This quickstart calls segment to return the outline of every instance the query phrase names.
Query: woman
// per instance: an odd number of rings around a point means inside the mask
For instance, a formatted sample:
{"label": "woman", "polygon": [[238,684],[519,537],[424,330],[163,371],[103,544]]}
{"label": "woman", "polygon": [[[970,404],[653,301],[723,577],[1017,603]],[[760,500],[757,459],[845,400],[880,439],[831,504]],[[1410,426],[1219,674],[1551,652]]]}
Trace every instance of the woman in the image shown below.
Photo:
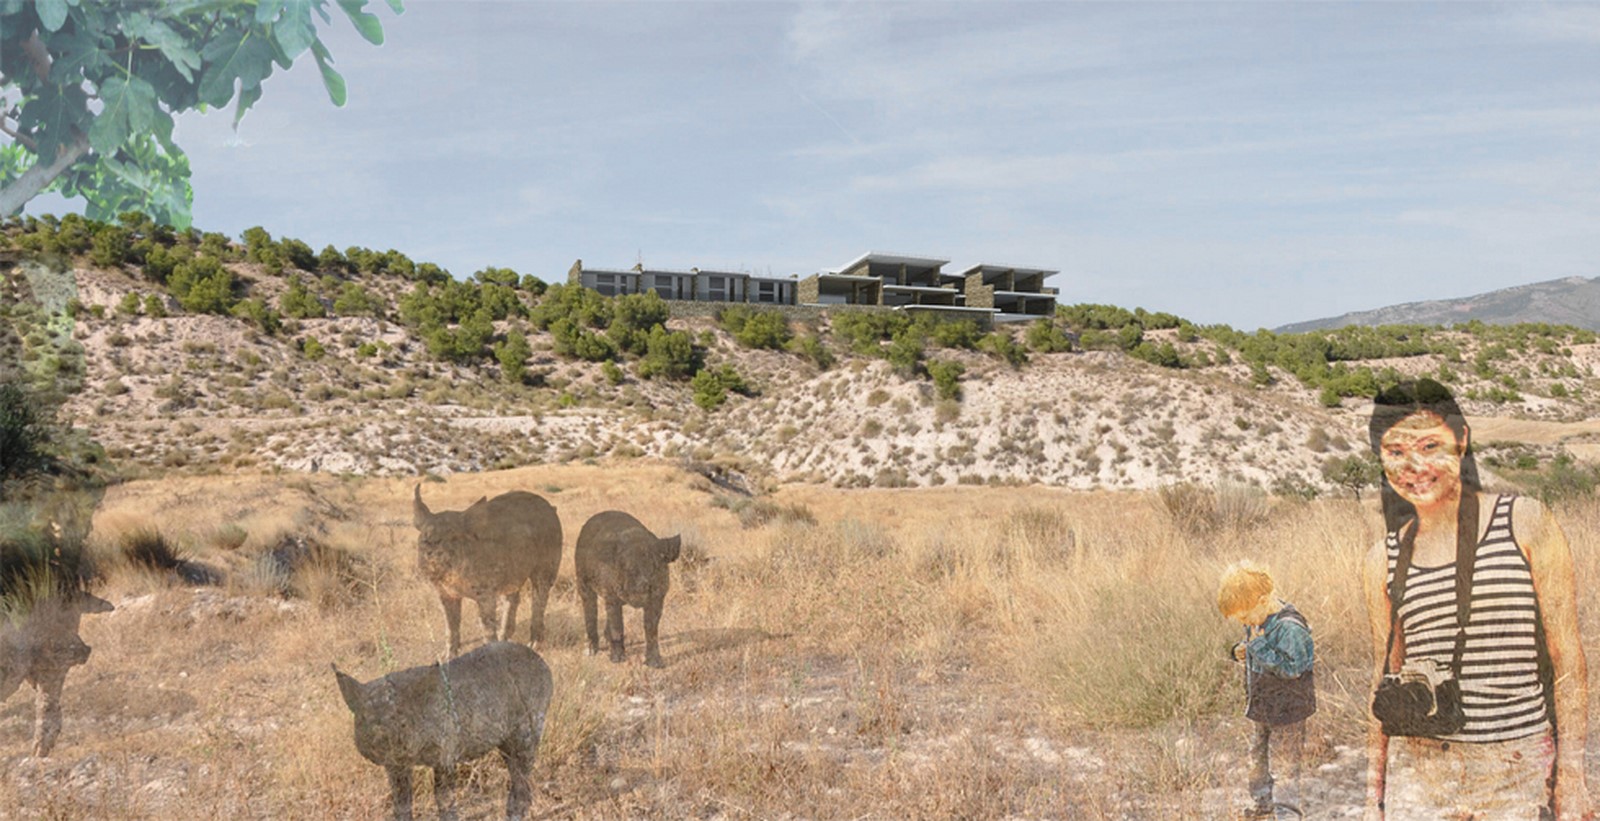
{"label": "woman", "polygon": [[[1400,821],[1450,819],[1544,819],[1575,820],[1591,818],[1583,767],[1587,719],[1586,665],[1578,633],[1572,558],[1563,532],[1548,511],[1534,499],[1482,494],[1470,448],[1470,432],[1457,404],[1441,384],[1424,379],[1385,391],[1376,400],[1368,430],[1383,467],[1382,497],[1387,536],[1368,553],[1363,575],[1373,642],[1376,680],[1408,661],[1458,668],[1464,723],[1459,730],[1434,737],[1385,735],[1383,723],[1372,717],[1368,734],[1367,820]],[[1395,608],[1391,610],[1390,585],[1398,565],[1406,567]],[[1459,609],[1457,564],[1470,568],[1459,578],[1468,606]],[[1464,634],[1457,628],[1462,611],[1467,614]]]}

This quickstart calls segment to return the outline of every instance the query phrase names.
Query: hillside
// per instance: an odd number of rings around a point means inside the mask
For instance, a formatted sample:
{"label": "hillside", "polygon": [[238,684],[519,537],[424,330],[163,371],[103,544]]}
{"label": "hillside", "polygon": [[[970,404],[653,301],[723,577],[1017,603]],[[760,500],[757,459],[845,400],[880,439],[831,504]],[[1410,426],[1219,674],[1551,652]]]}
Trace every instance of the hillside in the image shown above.
{"label": "hillside", "polygon": [[1334,329],[1354,325],[1372,326],[1389,325],[1449,325],[1477,321],[1490,324],[1540,323],[1564,324],[1591,330],[1600,330],[1600,278],[1570,277],[1502,289],[1467,297],[1406,303],[1291,324],[1275,329],[1280,333],[1299,333]]}
{"label": "hillside", "polygon": [[[801,481],[846,487],[1040,483],[1068,488],[1154,488],[1181,481],[1236,482],[1293,493],[1321,487],[1326,460],[1365,451],[1363,401],[1380,381],[1427,374],[1451,383],[1474,416],[1545,421],[1556,426],[1514,454],[1528,469],[1566,449],[1584,456],[1586,431],[1569,425],[1594,416],[1600,346],[1591,332],[1544,326],[1452,331],[1412,328],[1299,335],[1248,334],[1104,306],[1065,306],[1053,322],[984,334],[974,327],[916,325],[897,315],[824,314],[775,323],[788,345],[764,341],[728,317],[680,316],[652,296],[610,299],[493,268],[463,283],[405,259],[400,271],[366,270],[398,256],[357,249],[320,256],[250,233],[244,247],[213,234],[171,238],[171,255],[188,254],[161,282],[150,261],[102,263],[92,254],[30,249],[1,265],[11,297],[0,342],[34,379],[62,393],[61,419],[98,440],[120,471],[142,473],[280,470],[411,476],[597,460],[666,459],[739,475],[754,488]],[[209,254],[224,308],[190,308],[202,286],[184,272]],[[68,228],[13,223],[12,245],[56,243]],[[527,340],[525,356],[505,358],[515,339]],[[656,325],[626,318],[659,311]],[[1491,457],[1500,443],[1479,438]]]}

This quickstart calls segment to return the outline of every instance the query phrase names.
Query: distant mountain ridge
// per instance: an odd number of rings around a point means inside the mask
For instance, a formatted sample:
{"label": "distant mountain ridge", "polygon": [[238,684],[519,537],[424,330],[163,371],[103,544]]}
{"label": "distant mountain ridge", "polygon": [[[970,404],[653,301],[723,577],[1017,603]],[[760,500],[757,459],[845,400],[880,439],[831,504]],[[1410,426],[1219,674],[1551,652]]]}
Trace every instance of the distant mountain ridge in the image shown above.
{"label": "distant mountain ridge", "polygon": [[1600,332],[1600,278],[1569,277],[1502,289],[1467,297],[1406,303],[1281,326],[1275,330],[1281,334],[1333,329],[1353,325],[1371,326],[1393,324],[1447,325],[1477,320],[1490,324],[1541,323],[1566,324]]}

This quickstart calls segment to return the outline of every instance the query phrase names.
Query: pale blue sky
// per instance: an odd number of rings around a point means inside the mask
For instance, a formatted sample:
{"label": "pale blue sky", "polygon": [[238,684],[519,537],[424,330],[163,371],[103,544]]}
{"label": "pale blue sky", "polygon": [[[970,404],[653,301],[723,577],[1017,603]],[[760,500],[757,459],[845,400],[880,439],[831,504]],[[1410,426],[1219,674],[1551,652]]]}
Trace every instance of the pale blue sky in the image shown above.
{"label": "pale blue sky", "polygon": [[268,79],[262,100],[233,135],[230,111],[181,117],[177,139],[192,156],[195,225],[236,235],[252,224],[311,243],[396,248],[465,276],[491,263],[558,280],[576,257],[596,266],[718,267],[803,276],[873,250],[1057,268],[1062,299],[1139,306],[1251,329],[1405,301],[1459,295],[1564,276],[1600,275],[1600,5],[1203,4],[573,3],[412,1],[398,18],[378,4],[389,42],[372,48],[340,18],[324,33],[350,89],[346,108],[330,105],[311,61]]}

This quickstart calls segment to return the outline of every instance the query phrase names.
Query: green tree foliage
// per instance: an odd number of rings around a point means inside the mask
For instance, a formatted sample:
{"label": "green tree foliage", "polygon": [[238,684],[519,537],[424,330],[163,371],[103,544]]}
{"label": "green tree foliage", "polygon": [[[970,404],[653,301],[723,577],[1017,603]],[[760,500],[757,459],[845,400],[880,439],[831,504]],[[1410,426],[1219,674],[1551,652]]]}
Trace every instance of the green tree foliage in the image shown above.
{"label": "green tree foliage", "polygon": [[[0,125],[16,138],[0,149],[0,214],[11,214],[43,190],[56,190],[68,198],[83,197],[89,217],[109,221],[125,210],[139,209],[163,222],[187,227],[192,196],[187,158],[173,139],[174,115],[193,109],[235,107],[235,122],[262,97],[262,80],[310,51],[335,106],[345,102],[345,85],[318,33],[317,20],[330,21],[328,0],[211,0],[207,2],[102,3],[67,0],[0,0],[0,98],[12,101],[0,114]],[[370,43],[382,43],[383,31],[378,17],[364,10],[367,0],[339,0],[335,5]],[[402,9],[399,0],[389,0],[396,14]]]}
{"label": "green tree foliage", "polygon": [[1025,334],[1025,341],[1028,347],[1035,352],[1042,353],[1068,352],[1072,350],[1071,339],[1051,320],[1047,318],[1030,323]]}
{"label": "green tree foliage", "polygon": [[802,336],[793,338],[787,347],[790,352],[808,359],[820,370],[828,370],[835,362],[835,358],[818,336]]}
{"label": "green tree foliage", "polygon": [[1330,483],[1351,490],[1356,499],[1360,499],[1360,491],[1364,488],[1377,485],[1381,477],[1382,469],[1375,455],[1369,452],[1364,451],[1343,457],[1329,457],[1322,466],[1322,476]]}
{"label": "green tree foliage", "polygon": [[689,334],[681,331],[669,331],[660,325],[655,325],[649,332],[646,352],[638,364],[639,377],[648,379],[658,377],[674,379],[686,378],[696,373],[700,368],[700,357]]}
{"label": "green tree foliage", "polygon": [[625,378],[625,374],[621,367],[617,365],[614,361],[605,361],[601,367],[602,373],[609,384],[614,386],[622,383]]}
{"label": "green tree foliage", "polygon": [[927,369],[934,383],[938,397],[947,400],[959,400],[961,396],[960,378],[965,372],[965,366],[958,362],[953,361],[935,360],[927,363]]}
{"label": "green tree foliage", "polygon": [[831,331],[841,339],[855,352],[862,355],[877,356],[883,355],[881,342],[891,339],[898,333],[910,325],[910,321],[904,314],[873,311],[842,311],[831,318]]}
{"label": "green tree foliage", "polygon": [[985,336],[979,343],[979,349],[1001,358],[1014,368],[1019,368],[1029,360],[1026,350],[1015,342],[1010,333],[1003,331],[995,331]]}
{"label": "green tree foliage", "polygon": [[610,300],[591,289],[569,284],[550,285],[541,302],[530,312],[529,319],[537,329],[548,330],[556,320],[565,319],[576,326],[586,328],[605,328],[611,320],[612,306]]}
{"label": "green tree foliage", "polygon": [[137,292],[128,292],[120,301],[117,307],[117,312],[126,315],[136,315],[140,313],[141,300]]}
{"label": "green tree foliage", "polygon": [[730,306],[718,312],[717,319],[720,326],[731,334],[742,347],[757,349],[783,350],[793,337],[788,321],[780,312],[773,310],[758,310],[740,306]]}
{"label": "green tree foliage", "polygon": [[946,348],[975,349],[982,335],[979,325],[970,320],[943,320],[932,317],[922,317],[915,323],[924,328],[928,340],[938,347]]}
{"label": "green tree foliage", "polygon": [[0,383],[0,499],[4,499],[6,483],[45,469],[49,463],[46,447],[50,437],[39,406],[35,398],[18,384],[11,382]]}
{"label": "green tree foliage", "polygon": [[157,294],[149,294],[144,301],[144,314],[149,317],[154,318],[163,318],[167,315],[165,301]]}
{"label": "green tree foliage", "polygon": [[895,333],[885,353],[885,357],[897,373],[905,378],[911,378],[921,373],[925,347],[923,334],[920,329],[908,324]]}
{"label": "green tree foliage", "polygon": [[1153,344],[1147,341],[1142,341],[1128,353],[1135,358],[1166,368],[1185,368],[1188,364],[1182,357],[1172,343],[1164,341],[1158,344]]}
{"label": "green tree foliage", "polygon": [[301,352],[309,361],[318,361],[326,355],[326,348],[315,337],[307,336],[303,341],[301,345]]}
{"label": "green tree foliage", "polygon": [[503,381],[513,384],[522,384],[526,374],[526,364],[532,352],[526,337],[520,330],[513,329],[507,333],[506,338],[494,347],[495,356],[500,366]]}
{"label": "green tree foliage", "polygon": [[669,316],[669,310],[664,300],[653,290],[644,293],[620,295],[612,300],[612,313],[607,335],[616,349],[626,354],[645,355],[652,330],[664,326]]}
{"label": "green tree foliage", "polygon": [[109,268],[120,266],[130,260],[131,254],[130,232],[119,226],[102,226],[93,236],[91,243],[91,259],[96,265]]}
{"label": "green tree foliage", "polygon": [[318,254],[314,262],[315,270],[322,272],[343,273],[355,273],[355,269],[335,246],[328,244]]}
{"label": "green tree foliage", "polygon": [[233,316],[253,322],[263,333],[274,335],[280,331],[282,327],[280,314],[269,306],[260,298],[253,297],[239,301],[233,308],[231,312]]}
{"label": "green tree foliage", "polygon": [[553,349],[559,355],[595,362],[613,359],[617,354],[614,344],[606,337],[576,323],[566,318],[560,318],[548,327],[553,339]]}
{"label": "green tree foliage", "polygon": [[381,297],[372,293],[359,283],[353,282],[345,282],[340,287],[339,293],[333,304],[334,313],[340,316],[377,316],[384,312],[385,306]]}
{"label": "green tree foliage", "polygon": [[228,314],[236,301],[234,276],[217,258],[210,256],[198,256],[176,266],[167,283],[170,291],[186,312],[197,313]]}
{"label": "green tree foliage", "polygon": [[725,364],[717,368],[709,368],[699,371],[691,381],[694,403],[705,410],[712,411],[725,403],[729,392],[749,394],[748,385],[731,365]]}
{"label": "green tree foliage", "polygon": [[279,310],[283,316],[296,319],[323,318],[326,314],[322,301],[308,289],[301,277],[295,275],[290,278],[289,286],[281,296],[279,302]]}

